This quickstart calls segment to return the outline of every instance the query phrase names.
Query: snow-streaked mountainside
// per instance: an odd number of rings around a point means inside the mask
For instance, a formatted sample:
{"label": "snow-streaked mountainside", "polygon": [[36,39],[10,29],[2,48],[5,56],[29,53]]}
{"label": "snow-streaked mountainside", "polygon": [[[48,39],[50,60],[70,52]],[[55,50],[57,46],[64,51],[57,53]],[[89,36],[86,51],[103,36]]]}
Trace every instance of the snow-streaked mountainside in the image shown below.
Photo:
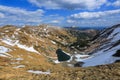
{"label": "snow-streaked mountainside", "polygon": [[[70,45],[77,41],[77,37],[74,35],[73,35],[66,29],[59,27],[47,25],[31,26],[18,27],[11,25],[5,25],[7,26],[0,27],[0,67],[2,66],[4,70],[9,70],[21,69],[25,72],[37,74],[48,74],[51,72],[47,73],[45,72],[49,70],[54,68],[52,67],[56,67],[53,69],[57,69],[57,67],[62,67],[62,66],[58,64],[59,65],[55,64],[58,63],[57,58],[56,51],[59,47],[60,48],[66,52],[72,53],[72,54],[77,51],[79,51],[75,49],[77,48],[73,48],[75,46],[72,46],[72,50]],[[86,32],[87,31],[83,32],[81,33],[86,33]],[[88,40],[88,36],[86,36],[87,38]],[[95,32],[97,31],[95,30],[94,30]],[[87,33],[88,35],[89,33],[89,32]],[[1,71],[0,73],[2,74]]]}
{"label": "snow-streaked mountainside", "polygon": [[70,45],[67,43],[73,43],[75,40],[75,36],[74,38],[71,34],[67,33],[67,31],[66,30],[59,27],[52,26],[48,25],[32,26],[25,26],[21,28],[15,27],[16,26],[6,25],[8,26],[1,27],[0,30],[0,44],[3,45],[9,46],[11,48],[18,48],[23,49],[29,52],[33,52],[38,54],[42,54],[46,56],[48,56],[48,55],[52,57],[56,57],[55,52],[58,47],[65,49],[63,50],[67,50],[66,46]]}
{"label": "snow-streaked mountainside", "polygon": [[[98,33],[96,36],[92,37],[94,32],[96,35],[96,30],[87,30],[83,31],[75,30],[71,30],[53,26],[48,25],[30,26],[25,26],[20,28],[18,27],[7,25],[8,26],[0,27],[0,79],[3,80],[30,80],[34,78],[37,80],[41,79],[42,80],[59,80],[57,79],[63,80],[63,79],[67,80],[71,80],[75,77],[75,80],[82,80],[80,79],[87,80],[91,80],[95,79],[102,80],[102,79],[109,80],[119,80],[120,70],[120,66],[119,68],[120,62],[120,25],[116,25],[107,29],[103,30],[103,31]],[[71,68],[67,68],[69,67],[75,67]],[[80,68],[75,68],[76,67],[78,67]],[[88,66],[93,66],[91,67]]]}
{"label": "snow-streaked mountainside", "polygon": [[[78,35],[82,34],[82,37],[85,33],[86,36],[80,39],[87,38],[85,39],[89,39],[92,36],[89,36],[93,34],[90,33],[95,33],[96,35],[96,30],[94,30],[90,31],[92,30],[80,31],[81,32],[77,31],[77,33],[73,29],[72,33],[67,29],[62,28],[54,26],[47,25],[31,26],[27,26],[21,27],[21,28],[10,25],[6,25],[6,26],[0,28],[0,44],[3,45],[3,44],[9,46],[11,48],[18,48],[23,49],[29,52],[33,52],[38,54],[42,54],[47,57],[47,56],[56,57],[56,54],[55,53],[58,48],[60,48],[68,52],[69,52],[73,53],[75,49],[75,48],[71,50],[71,46],[69,46],[78,40],[76,39]],[[90,35],[88,35],[89,33]]]}
{"label": "snow-streaked mountainside", "polygon": [[[72,67],[77,65],[77,67],[80,66],[84,67],[101,65],[114,63],[120,60],[119,52],[120,48],[120,25],[116,25],[107,29],[104,30],[96,35],[93,39],[89,41],[88,46],[86,46],[82,47],[84,49],[80,51],[78,51],[81,47],[77,47],[77,50],[76,47],[75,46],[79,46],[78,44],[74,46],[75,45],[72,45],[72,48],[70,45],[77,41],[79,42],[80,36],[79,39],[75,39],[79,36],[77,35],[83,33],[88,37],[84,38],[82,38],[80,39],[84,41],[84,39],[89,40],[89,36],[87,35],[86,34],[90,34],[97,33],[93,31],[95,30],[90,31],[92,30],[82,31],[80,32],[72,30],[69,31],[63,28],[46,25],[34,26],[25,26],[21,28],[16,27],[7,25],[8,26],[1,27],[0,30],[0,57],[7,57],[11,59],[12,61],[11,63],[14,64],[20,64],[18,65],[13,66],[13,68],[23,68],[27,66],[19,63],[21,62],[19,61],[25,61],[25,57],[26,57],[27,64],[30,63],[29,60],[34,59],[38,60],[39,59],[41,62],[41,59],[44,60],[44,64],[50,64],[51,66],[51,63],[58,64],[56,63],[62,64],[57,59],[56,49],[61,48],[65,54],[66,51],[67,53],[67,55],[71,56],[70,60],[66,61],[66,65],[68,66],[72,66]],[[38,57],[42,57],[42,58],[38,58],[34,57],[32,57],[37,55]],[[34,53],[35,54],[30,54],[30,53]],[[13,60],[16,60],[15,63]],[[60,59],[61,61],[63,60],[61,59]],[[26,63],[26,62],[24,63],[25,65]],[[84,36],[83,34],[81,35]],[[64,57],[66,56],[61,56]]]}
{"label": "snow-streaked mountainside", "polygon": [[20,74],[23,75],[23,73],[28,74],[43,74],[47,75],[51,74],[51,72],[50,70],[54,67],[57,71],[57,67],[61,67],[58,65],[54,65],[56,64],[52,61],[55,60],[57,60],[56,53],[55,53],[58,48],[60,48],[64,50],[69,52],[70,51],[69,44],[70,44],[76,41],[76,37],[75,37],[66,31],[67,30],[59,27],[47,25],[31,26],[18,27],[11,25],[5,25],[7,26],[0,27],[0,71],[0,79],[2,78],[6,79],[5,75],[4,74],[10,75],[10,78],[13,75],[20,75],[18,74],[14,74],[15,72]]}
{"label": "snow-streaked mountainside", "polygon": [[77,59],[78,62],[83,62],[82,66],[81,64],[79,65],[83,67],[94,66],[101,65],[110,64],[120,60],[120,25],[116,25],[112,27],[104,30],[97,35],[91,43],[91,47],[88,47],[91,49],[92,46],[97,45],[92,51],[87,53],[89,57],[82,59],[81,60],[82,56],[83,57],[85,56],[83,55],[80,57],[78,57],[79,56],[81,55],[79,55],[78,54]]}

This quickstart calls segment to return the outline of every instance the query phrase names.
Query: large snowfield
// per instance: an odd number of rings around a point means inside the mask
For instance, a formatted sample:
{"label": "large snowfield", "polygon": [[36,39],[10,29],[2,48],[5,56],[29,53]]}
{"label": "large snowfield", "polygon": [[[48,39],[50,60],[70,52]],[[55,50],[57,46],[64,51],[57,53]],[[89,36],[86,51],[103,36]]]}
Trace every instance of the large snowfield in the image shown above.
{"label": "large snowfield", "polygon": [[[120,27],[119,27],[115,29],[114,30],[110,35],[109,35],[107,39],[109,39],[110,40],[108,44],[105,44],[102,46],[103,48],[105,45],[106,47],[101,50],[99,50],[91,55],[87,58],[83,59],[79,58],[80,57],[84,57],[84,55],[76,55],[77,57],[77,61],[79,62],[83,62],[85,63],[81,66],[84,67],[92,66],[101,65],[113,63],[117,60],[120,60],[120,57],[117,57],[111,56],[116,53],[117,50],[120,50],[120,45],[118,45],[110,49],[108,48],[112,47],[112,45],[116,43],[116,42],[120,40]],[[107,47],[106,45],[107,45],[108,45]]]}

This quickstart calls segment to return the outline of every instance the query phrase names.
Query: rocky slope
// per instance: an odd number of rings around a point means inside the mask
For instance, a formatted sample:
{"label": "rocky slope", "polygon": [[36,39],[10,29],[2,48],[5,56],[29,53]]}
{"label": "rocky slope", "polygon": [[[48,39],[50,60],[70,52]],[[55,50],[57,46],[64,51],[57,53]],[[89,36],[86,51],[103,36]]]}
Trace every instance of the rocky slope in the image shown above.
{"label": "rocky slope", "polygon": [[91,45],[88,44],[91,39],[100,31],[98,30],[93,29],[89,29],[81,30],[83,29],[78,29],[74,28],[76,29],[72,28],[67,28],[67,32],[71,34],[75,37],[77,38],[76,42],[75,42],[71,44],[70,45],[70,46],[73,50],[74,48],[80,51],[84,51],[84,50]]}
{"label": "rocky slope", "polygon": [[35,52],[41,54],[43,54],[49,56],[55,57],[55,52],[57,48],[61,48],[65,50],[69,50],[65,47],[67,47],[68,43],[70,43],[74,42],[75,38],[76,37],[74,37],[70,34],[67,33],[64,29],[57,27],[50,26],[46,25],[42,25],[34,27],[30,26],[26,26],[22,28],[18,28],[14,26],[11,26],[7,25],[9,26],[5,26],[1,28],[0,29],[0,38],[1,44],[5,44],[11,46],[11,47],[15,47],[15,46],[19,48],[26,49],[28,51]]}
{"label": "rocky slope", "polygon": [[[74,80],[97,80],[95,79],[102,80],[100,79],[109,80],[119,80],[120,73],[120,62],[119,64],[120,58],[120,53],[119,55],[120,49],[120,25],[116,25],[101,32],[96,36],[94,37],[92,41],[87,44],[90,46],[85,46],[83,47],[87,47],[82,50],[83,52],[79,51],[74,54],[68,54],[68,55],[73,57],[68,61],[64,62],[58,62],[57,60],[56,49],[61,48],[65,54],[65,52],[69,52],[74,53],[74,49],[72,52],[71,47],[73,50],[73,46],[76,51],[79,49],[76,49],[75,45],[69,46],[72,44],[76,42],[77,42],[77,40],[76,35],[72,34],[68,31],[62,28],[56,27],[58,28],[49,25],[29,26],[25,26],[21,28],[16,27],[7,25],[8,26],[1,27],[0,30],[0,79],[3,80],[15,80],[13,79],[20,80],[73,80],[74,77]],[[78,68],[70,68],[74,66],[80,67]],[[97,66],[95,67],[88,67],[89,66]],[[83,67],[87,67],[88,68],[81,68]],[[71,67],[65,67],[67,66],[65,65],[69,66]],[[103,64],[107,64],[108,65],[103,65]]]}
{"label": "rocky slope", "polygon": [[[60,48],[70,53],[74,53],[75,50],[78,51],[80,51],[75,49],[78,49],[79,49],[79,45],[82,45],[83,42],[80,43],[79,41],[85,39],[85,38],[88,39],[83,41],[86,41],[88,40],[93,37],[89,37],[91,33],[95,32],[96,31],[89,32],[91,31],[77,31],[77,32],[73,30],[71,34],[71,31],[70,30],[58,27],[47,25],[31,26],[24,26],[21,28],[14,26],[10,25],[6,25],[6,26],[0,28],[0,38],[1,44],[5,44],[11,46],[11,48],[16,46],[16,47],[24,49],[28,51],[35,52],[40,54],[44,54],[42,55],[47,56],[56,57],[56,54],[55,53],[58,48]],[[80,36],[84,36],[79,39],[78,40],[78,35]],[[83,44],[83,47],[87,45],[85,43],[85,45]],[[72,47],[72,51],[71,49]],[[74,33],[76,34],[73,34]]]}
{"label": "rocky slope", "polygon": [[[44,70],[49,67],[53,65],[54,63],[55,65],[54,60],[57,60],[56,50],[59,48],[67,52],[69,52],[73,53],[74,51],[75,50],[71,51],[70,48],[70,44],[74,43],[76,41],[76,37],[74,36],[65,29],[58,27],[47,25],[31,26],[27,26],[19,27],[21,28],[11,25],[5,25],[7,26],[0,27],[0,57],[5,60],[7,59],[11,62],[6,63],[5,61],[6,66],[7,65],[9,64],[10,67],[21,67],[22,65],[22,68],[27,67],[27,69],[36,67],[35,68],[35,69],[40,65],[44,65],[43,64],[45,65],[39,68],[42,68]],[[40,61],[39,65],[38,63],[36,62],[39,62]],[[37,66],[34,66],[35,65]]]}
{"label": "rocky slope", "polygon": [[[88,47],[85,51],[86,52],[84,53],[88,55],[84,55],[79,54],[75,55],[76,59],[75,59],[78,63],[74,65],[85,67],[92,66],[102,65],[114,63],[120,61],[120,52],[119,54],[120,50],[120,24],[116,25],[115,25],[110,28],[104,30],[94,37],[92,42],[88,43],[92,46]],[[72,58],[75,56],[70,57]]]}
{"label": "rocky slope", "polygon": [[[48,74],[52,71],[57,69],[57,67],[61,67],[60,65],[56,65],[53,61],[54,60],[58,59],[57,58],[55,53],[58,48],[61,48],[66,51],[69,51],[68,45],[68,43],[72,43],[77,39],[74,37],[65,30],[61,28],[48,25],[30,26],[24,26],[21,28],[15,26],[9,25],[7,25],[3,27],[0,27],[0,76],[1,74],[0,79],[7,79],[18,76],[23,75],[27,73],[28,74],[36,73],[41,74]],[[4,75],[5,74],[7,75]]]}

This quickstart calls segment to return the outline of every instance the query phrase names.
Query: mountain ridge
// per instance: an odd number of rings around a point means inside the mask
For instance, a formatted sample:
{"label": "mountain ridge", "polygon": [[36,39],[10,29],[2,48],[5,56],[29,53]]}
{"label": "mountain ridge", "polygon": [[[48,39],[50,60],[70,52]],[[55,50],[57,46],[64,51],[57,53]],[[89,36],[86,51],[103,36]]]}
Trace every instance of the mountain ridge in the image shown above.
{"label": "mountain ridge", "polygon": [[96,48],[94,49],[90,52],[87,53],[93,57],[94,58],[87,59],[82,61],[86,64],[83,64],[83,66],[90,66],[101,65],[113,63],[117,61],[118,60],[120,60],[120,57],[119,56],[117,57],[118,56],[114,57],[116,56],[112,56],[120,50],[120,24],[116,25],[115,25],[110,28],[104,30],[98,34],[97,33],[97,38],[96,36],[94,37],[92,42],[90,43],[91,45],[91,47],[95,45],[96,45]]}
{"label": "mountain ridge", "polygon": [[[88,46],[84,45],[83,47],[77,47],[80,48],[85,48],[79,51],[77,50],[75,46],[78,45],[76,46],[80,45],[78,44],[70,46],[70,44],[75,43],[81,39],[76,40],[78,35],[74,35],[65,30],[66,29],[51,27],[47,27],[47,25],[41,25],[36,27],[32,26],[27,26],[22,28],[18,28],[10,26],[1,27],[0,30],[0,76],[1,74],[0,79],[7,80],[11,80],[15,79],[19,80],[23,79],[24,80],[28,80],[33,79],[33,75],[35,80],[36,79],[41,79],[46,80],[44,79],[52,80],[60,78],[61,80],[65,79],[66,80],[71,80],[74,78],[77,80],[84,79],[82,80],[91,79],[96,79],[100,80],[104,78],[106,80],[114,79],[115,80],[119,79],[118,75],[120,75],[119,71],[120,69],[119,64],[120,56],[119,58],[120,40],[120,25],[114,25],[118,27],[113,27],[109,29],[103,31],[98,34],[99,36],[93,38],[93,37],[89,38],[87,44]],[[68,54],[73,57],[69,61],[63,62],[57,60],[56,50],[59,48],[60,48],[62,49],[64,53]],[[100,76],[98,78],[98,74],[99,72]],[[107,58],[105,57],[108,56]]]}

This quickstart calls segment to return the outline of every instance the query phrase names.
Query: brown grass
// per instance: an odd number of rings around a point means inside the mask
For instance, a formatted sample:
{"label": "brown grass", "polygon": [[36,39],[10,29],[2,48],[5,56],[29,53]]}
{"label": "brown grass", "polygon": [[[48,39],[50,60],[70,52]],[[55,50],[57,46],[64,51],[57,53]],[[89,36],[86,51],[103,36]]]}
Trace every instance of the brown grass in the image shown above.
{"label": "brown grass", "polygon": [[[84,68],[75,68],[61,67],[61,65],[59,64],[57,65],[49,63],[45,57],[44,59],[44,56],[36,54],[37,53],[28,52],[24,50],[20,49],[16,49],[16,51],[13,51],[8,54],[10,54],[14,56],[15,57],[8,59],[10,58],[5,58],[1,57],[0,59],[0,63],[6,65],[0,65],[0,79],[3,80],[119,80],[120,72],[120,63],[117,63],[108,65],[92,67]],[[51,74],[49,75],[42,74],[38,74],[28,73],[27,70],[36,70],[45,71],[50,70]],[[19,64],[11,64],[11,62],[17,62],[16,58],[21,57],[24,59],[20,61],[19,60]],[[25,67],[23,68],[17,68],[19,69],[12,68],[19,65],[25,65]]]}
{"label": "brown grass", "polygon": [[[61,48],[66,51],[70,51],[65,47],[61,45],[63,41],[66,42],[70,43],[75,41],[77,39],[70,36],[65,30],[59,29],[60,30],[50,27],[49,30],[50,30],[49,35],[51,36],[47,37],[39,36],[39,34],[35,31],[34,33],[33,28],[32,28],[28,26],[28,27],[23,28],[22,30],[17,33],[21,34],[18,36],[18,40],[19,39],[21,44],[24,44],[28,46],[34,45],[33,47],[41,53],[39,54],[35,53],[26,51],[26,50],[21,49],[16,46],[12,47],[2,43],[1,41],[0,44],[1,45],[5,46],[11,49],[13,51],[7,52],[13,56],[14,57],[7,57],[9,58],[1,57],[0,58],[0,80],[120,80],[119,75],[120,77],[120,63],[118,63],[107,65],[94,67],[82,68],[74,68],[62,67],[62,64],[55,64],[50,60],[51,59],[42,55],[43,54],[44,54],[48,56],[56,57],[55,50],[60,47]],[[4,28],[0,28],[0,31],[6,33],[3,35],[8,35],[10,36],[11,36],[16,28],[13,27],[13,29],[10,27],[6,27]],[[45,71],[50,70],[51,74],[50,75],[38,74],[28,73],[27,71],[30,70],[36,70]],[[56,45],[52,44],[51,41],[52,40],[58,42],[58,44]],[[35,28],[36,30],[39,29],[38,31],[45,27],[43,27],[39,26]],[[8,30],[12,30],[14,31],[10,31],[10,35],[9,35],[9,31],[8,33],[3,31],[3,29]],[[20,65],[24,65],[26,67],[18,68],[13,68]],[[24,60],[15,60],[18,58],[22,58]],[[98,46],[100,44],[95,44],[94,47]],[[24,32],[25,30],[27,34],[25,36]],[[4,36],[0,36],[1,39]],[[42,34],[45,34],[43,31]],[[36,42],[38,42],[37,46],[36,43]],[[31,34],[32,36],[32,37],[30,36]],[[60,38],[57,38],[58,37]],[[45,41],[42,41],[43,40]]]}

